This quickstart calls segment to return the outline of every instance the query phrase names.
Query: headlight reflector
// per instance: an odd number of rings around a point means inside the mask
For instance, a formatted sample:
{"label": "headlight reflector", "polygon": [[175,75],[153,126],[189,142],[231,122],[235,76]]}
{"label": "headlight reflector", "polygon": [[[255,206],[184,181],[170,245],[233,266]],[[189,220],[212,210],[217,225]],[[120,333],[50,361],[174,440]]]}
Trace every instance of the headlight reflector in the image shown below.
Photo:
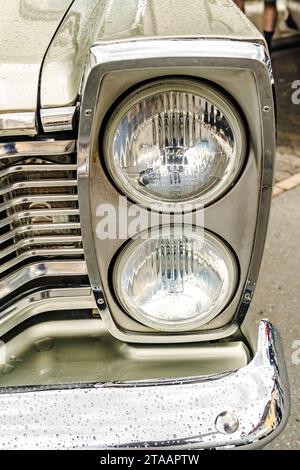
{"label": "headlight reflector", "polygon": [[215,199],[231,185],[239,172],[245,157],[245,131],[238,113],[228,100],[210,86],[190,80],[170,79],[147,85],[129,96],[117,107],[108,124],[104,139],[104,151],[106,165],[116,185],[126,194],[135,201],[147,205],[158,203],[165,203],[171,211],[185,203],[204,205]]}
{"label": "headlight reflector", "polygon": [[151,231],[151,238],[140,237],[128,243],[118,257],[113,270],[113,281],[118,299],[126,312],[134,318],[147,326],[164,331],[182,331],[195,328],[207,322],[221,312],[230,299],[236,286],[237,278],[237,268],[235,260],[227,246],[214,235],[202,229],[191,226],[183,226],[176,225],[167,229],[156,229]]}

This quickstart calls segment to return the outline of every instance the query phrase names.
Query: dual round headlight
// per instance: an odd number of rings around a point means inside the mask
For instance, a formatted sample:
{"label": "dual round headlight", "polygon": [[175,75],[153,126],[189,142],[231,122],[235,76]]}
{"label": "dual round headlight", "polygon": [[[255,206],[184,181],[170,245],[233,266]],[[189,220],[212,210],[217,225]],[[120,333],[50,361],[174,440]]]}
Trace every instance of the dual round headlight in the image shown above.
{"label": "dual round headlight", "polygon": [[127,244],[118,257],[113,270],[113,283],[118,299],[125,311],[137,320],[150,327],[166,331],[181,331],[193,329],[207,322],[218,314],[227,304],[235,289],[237,280],[237,265],[231,252],[223,242],[209,232],[192,226],[184,226],[176,226],[151,231],[151,238],[145,239],[145,234]]}
{"label": "dual round headlight", "polygon": [[[244,126],[237,110],[225,96],[206,84],[184,79],[170,79],[146,85],[130,95],[116,107],[108,123],[104,136],[104,150],[105,164],[114,183],[130,199],[145,206],[168,212],[177,212],[188,208],[192,210],[211,203],[227,191],[236,179],[244,162],[246,139]],[[229,301],[236,287],[238,268],[234,257],[227,245],[212,233],[196,227],[175,225],[171,227],[152,229],[149,237],[140,236],[126,245],[119,255],[113,268],[113,284],[116,295],[124,310],[130,315],[147,326],[165,331],[181,331],[193,329],[207,322],[220,313]]]}
{"label": "dual round headlight", "polygon": [[245,156],[245,130],[239,114],[226,97],[207,85],[188,80],[169,80],[147,85],[125,99],[115,110],[109,122],[104,138],[105,163],[114,182],[126,195],[134,201],[150,207],[156,204],[164,204],[164,209],[171,211],[182,210],[186,204],[193,204],[193,209],[210,203],[221,195],[232,185],[240,170]]}

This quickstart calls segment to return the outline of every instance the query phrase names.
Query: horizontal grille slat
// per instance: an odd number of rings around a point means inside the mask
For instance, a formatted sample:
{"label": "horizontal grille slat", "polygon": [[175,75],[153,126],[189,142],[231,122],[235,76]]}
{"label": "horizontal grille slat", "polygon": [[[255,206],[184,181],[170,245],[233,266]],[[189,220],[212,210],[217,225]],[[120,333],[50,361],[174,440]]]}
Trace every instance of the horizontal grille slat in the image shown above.
{"label": "horizontal grille slat", "polygon": [[81,236],[55,236],[49,237],[41,236],[39,237],[34,237],[26,238],[2,250],[1,251],[2,259],[9,255],[15,251],[21,250],[29,246],[44,245],[55,246],[55,247],[60,245],[64,246],[65,244],[76,243],[81,243]]}
{"label": "horizontal grille slat", "polygon": [[[38,228],[39,232],[47,231],[58,232],[62,231],[66,233],[68,231],[76,231],[80,230],[80,223],[65,223],[60,224],[39,224]],[[0,237],[0,244],[4,243],[12,238],[18,239],[18,237],[31,233],[34,233],[36,229],[36,225],[25,225],[27,226],[20,227],[1,236]]]}
{"label": "horizontal grille slat", "polygon": [[17,222],[23,219],[31,220],[35,218],[48,217],[54,217],[58,216],[60,217],[66,215],[70,216],[79,215],[79,209],[47,209],[45,210],[34,210],[22,212],[15,214],[4,219],[0,223],[0,228],[4,227],[15,222]]}
{"label": "horizontal grille slat", "polygon": [[0,328],[1,334],[4,334],[11,329],[26,319],[44,312],[59,310],[67,311],[71,309],[72,304],[76,304],[76,309],[91,309],[96,307],[95,301],[92,291],[89,287],[80,287],[76,289],[72,288],[60,289],[46,289],[28,296],[25,298],[17,301],[0,312]]}
{"label": "horizontal grille slat", "polygon": [[10,177],[14,174],[19,173],[23,173],[27,174],[29,172],[36,172],[40,173],[42,172],[69,171],[76,171],[76,165],[43,165],[37,164],[39,165],[17,165],[9,167],[4,170],[0,171],[0,179],[6,177]]}
{"label": "horizontal grille slat", "polygon": [[46,141],[26,141],[14,142],[0,143],[0,161],[4,159],[11,158],[37,157],[42,156],[56,156],[67,155],[75,152],[76,146],[76,140],[48,140]]}
{"label": "horizontal grille slat", "polygon": [[0,190],[0,196],[2,196],[19,189],[30,188],[37,188],[60,187],[71,186],[75,187],[77,185],[77,181],[75,180],[41,180],[37,181],[27,181],[15,183],[8,186]]}
{"label": "horizontal grille slat", "polygon": [[8,209],[16,206],[30,203],[51,202],[61,202],[74,201],[78,201],[78,197],[77,194],[68,195],[64,195],[56,194],[52,195],[46,194],[48,195],[41,195],[17,197],[8,201],[4,203],[0,204],[0,213]]}
{"label": "horizontal grille slat", "polygon": [[[51,269],[47,268],[41,278],[41,289],[46,286],[50,288],[53,279],[61,278],[61,284],[64,285],[64,276],[78,276],[79,282],[86,273],[84,257],[81,234],[78,203],[77,184],[77,166],[76,141],[50,141],[32,141],[0,144],[0,303],[0,311],[6,306],[6,296],[11,296],[15,289],[21,290],[24,282],[24,297],[27,289],[30,293],[31,282],[35,281],[35,288],[39,279],[35,270],[31,270],[32,266],[47,266],[51,263]],[[81,269],[76,269],[76,264],[80,265]],[[31,273],[26,281],[26,273]],[[54,273],[57,266],[57,274]]]}
{"label": "horizontal grille slat", "polygon": [[64,255],[66,256],[83,255],[83,249],[79,248],[58,248],[56,249],[39,249],[28,251],[8,262],[1,265],[0,268],[0,274],[1,274],[10,269],[31,258],[39,257],[40,258],[55,257],[59,257]]}
{"label": "horizontal grille slat", "polygon": [[6,297],[27,284],[36,279],[45,278],[54,278],[58,276],[67,276],[71,277],[78,276],[85,276],[87,273],[85,261],[79,261],[65,260],[63,261],[46,261],[32,264],[22,267],[3,279],[3,281],[0,285],[0,299]]}

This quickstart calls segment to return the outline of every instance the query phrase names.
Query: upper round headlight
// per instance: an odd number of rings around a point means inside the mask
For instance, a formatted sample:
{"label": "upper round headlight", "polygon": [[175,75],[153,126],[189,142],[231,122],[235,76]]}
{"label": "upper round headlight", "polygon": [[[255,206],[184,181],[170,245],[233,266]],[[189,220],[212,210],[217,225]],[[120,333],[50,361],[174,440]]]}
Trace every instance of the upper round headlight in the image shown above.
{"label": "upper round headlight", "polygon": [[131,94],[116,108],[109,121],[104,138],[104,149],[105,163],[114,182],[131,199],[146,206],[163,203],[168,210],[182,209],[185,204],[193,204],[193,208],[210,203],[224,193],[236,178],[244,161],[246,136],[243,124],[237,111],[225,96],[208,85],[191,80],[179,79],[168,79],[149,84]]}
{"label": "upper round headlight", "polygon": [[[145,325],[164,331],[184,331],[196,328],[209,321],[222,311],[232,296],[236,286],[237,278],[237,265],[231,252],[224,243],[211,233],[197,227],[176,225],[168,228],[153,229],[127,244],[117,258],[113,271],[113,284],[119,301],[127,313]],[[151,238],[146,239],[145,234]]]}

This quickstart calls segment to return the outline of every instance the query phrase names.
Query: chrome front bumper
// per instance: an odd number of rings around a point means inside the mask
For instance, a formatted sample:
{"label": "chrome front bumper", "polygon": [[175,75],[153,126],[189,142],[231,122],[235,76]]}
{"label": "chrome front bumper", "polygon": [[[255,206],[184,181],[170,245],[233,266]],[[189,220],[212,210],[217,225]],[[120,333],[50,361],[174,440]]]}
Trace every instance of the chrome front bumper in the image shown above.
{"label": "chrome front bumper", "polygon": [[256,354],[248,365],[234,372],[217,375],[168,380],[115,383],[74,385],[58,389],[32,388],[0,389],[0,449],[38,449],[88,448],[95,449],[124,448],[187,449],[233,448],[261,448],[278,435],[286,423],[289,415],[290,399],[287,375],[280,339],[270,323],[262,321],[259,327],[258,345]]}

